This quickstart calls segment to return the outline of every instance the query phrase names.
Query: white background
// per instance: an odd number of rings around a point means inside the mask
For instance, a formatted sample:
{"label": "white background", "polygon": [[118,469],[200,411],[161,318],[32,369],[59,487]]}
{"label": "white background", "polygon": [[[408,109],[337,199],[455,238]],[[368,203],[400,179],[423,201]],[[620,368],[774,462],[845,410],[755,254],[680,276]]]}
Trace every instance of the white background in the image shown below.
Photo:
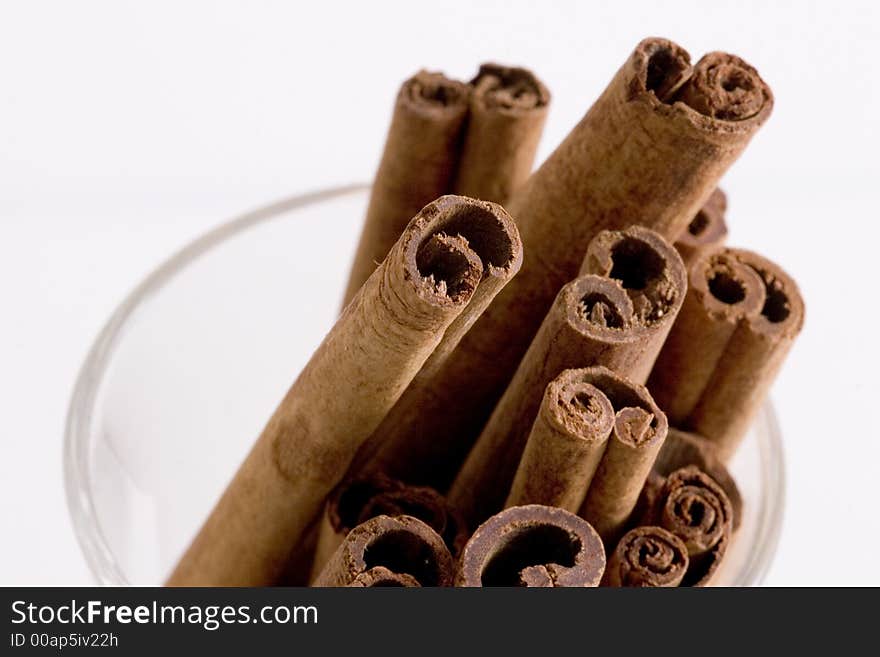
{"label": "white background", "polygon": [[531,66],[555,94],[539,158],[549,153],[590,104],[635,44],[646,35],[669,36],[698,56],[707,50],[728,50],[748,58],[771,84],[777,97],[774,115],[723,182],[730,198],[731,243],[752,247],[778,261],[799,280],[808,305],[807,325],[774,390],[786,440],[789,483],[784,533],[768,584],[880,584],[880,570],[867,565],[880,541],[878,400],[877,293],[880,126],[877,4],[782,2],[609,3],[605,8],[585,2],[382,3],[288,2],[4,2],[0,7],[0,397],[0,584],[85,584],[91,581],[70,527],[62,488],[61,441],[66,407],[75,376],[93,337],[124,294],[171,252],[224,219],[295,192],[371,178],[381,148],[393,98],[400,81],[423,65],[467,78],[484,59]]}

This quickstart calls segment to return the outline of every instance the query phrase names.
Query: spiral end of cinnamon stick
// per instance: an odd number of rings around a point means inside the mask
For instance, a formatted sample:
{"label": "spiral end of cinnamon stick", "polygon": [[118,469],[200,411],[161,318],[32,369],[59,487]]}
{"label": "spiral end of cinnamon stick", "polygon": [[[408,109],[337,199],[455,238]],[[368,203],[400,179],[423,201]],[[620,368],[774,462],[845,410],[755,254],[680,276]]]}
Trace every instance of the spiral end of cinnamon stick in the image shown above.
{"label": "spiral end of cinnamon stick", "polygon": [[636,96],[648,92],[662,102],[667,102],[687,79],[691,74],[690,55],[686,50],[670,40],[657,37],[650,37],[641,41],[636,47],[631,57],[631,62],[636,74],[632,79],[630,94]]}
{"label": "spiral end of cinnamon stick", "polygon": [[509,586],[562,587],[593,587],[598,585],[605,567],[605,553],[601,540],[590,524],[572,513],[553,507],[538,505],[510,507],[490,518],[477,529],[464,548],[456,577],[456,585],[470,587]]}
{"label": "spiral end of cinnamon stick", "polygon": [[486,63],[481,65],[477,74],[471,82],[475,101],[481,104],[488,110],[497,111],[516,115],[536,111],[544,111],[550,101],[550,93],[546,86],[528,69],[517,67],[510,67],[492,63]]}
{"label": "spiral end of cinnamon stick", "polygon": [[440,536],[421,520],[408,516],[391,517],[378,516],[354,528],[344,540],[315,581],[315,586],[364,586],[385,585],[412,586],[414,582],[422,586],[448,586],[452,584],[453,570],[453,558]]}
{"label": "spiral end of cinnamon stick", "polygon": [[731,252],[738,261],[756,273],[763,285],[764,299],[759,313],[750,315],[748,320],[755,331],[792,340],[802,330],[805,318],[805,305],[797,284],[781,267],[769,260],[753,252],[742,249],[732,249]]}
{"label": "spiral end of cinnamon stick", "polygon": [[408,277],[415,282],[419,294],[439,305],[466,305],[482,279],[488,276],[510,277],[518,270],[522,262],[522,243],[514,222],[500,205],[460,196],[446,195],[428,204],[409,224],[404,234],[404,257]]}
{"label": "spiral end of cinnamon stick", "polygon": [[677,536],[684,542],[692,563],[681,585],[688,586],[705,586],[716,571],[726,551],[732,530],[733,509],[729,499],[722,488],[711,477],[695,466],[688,466],[669,474],[660,495],[659,524]]}
{"label": "spiral end of cinnamon stick", "polygon": [[681,307],[687,288],[687,276],[681,256],[660,234],[640,226],[633,226],[621,231],[602,231],[591,241],[581,268],[581,274],[593,274],[613,279],[619,283],[631,299],[633,310],[633,325],[647,327],[674,319]]}
{"label": "spiral end of cinnamon stick", "polygon": [[602,442],[608,437],[615,423],[615,413],[610,401],[599,388],[583,380],[577,370],[566,370],[552,381],[547,387],[541,410],[549,424],[562,434],[580,440]]}
{"label": "spiral end of cinnamon stick", "polygon": [[708,251],[697,259],[692,266],[689,273],[690,292],[712,318],[722,321],[737,322],[744,318],[758,315],[765,303],[766,295],[764,285],[759,275],[749,267],[743,264],[732,249],[717,249]]}
{"label": "spiral end of cinnamon stick", "polygon": [[582,276],[567,284],[560,290],[558,303],[562,303],[565,310],[567,321],[580,332],[600,334],[606,339],[628,339],[624,332],[633,326],[633,304],[629,296],[619,283],[608,278],[592,275]]}
{"label": "spiral end of cinnamon stick", "polygon": [[730,500],[733,513],[733,531],[737,530],[742,520],[743,500],[737,484],[722,461],[714,445],[702,436],[670,428],[667,437],[654,465],[654,472],[664,478],[677,470],[690,465],[698,467],[720,485]]}
{"label": "spiral end of cinnamon stick", "polygon": [[762,123],[770,114],[773,104],[773,96],[769,87],[760,76],[755,68],[737,56],[722,52],[712,52],[703,56],[694,67],[689,78],[676,95],[675,99],[682,102],[703,115],[718,120],[733,122],[755,118]]}
{"label": "spiral end of cinnamon stick", "polygon": [[678,108],[695,117],[704,117],[700,124],[711,129],[730,129],[734,124],[747,122],[753,127],[762,124],[770,115],[773,105],[773,96],[770,88],[753,67],[737,56],[721,52],[708,53],[692,66],[688,52],[670,40],[653,37],[640,42],[630,58],[630,64],[633,75],[630,80],[629,95],[631,99],[647,99],[658,107]]}
{"label": "spiral end of cinnamon stick", "polygon": [[621,587],[677,587],[682,581],[688,568],[689,560],[686,546],[678,537],[663,528],[654,526],[634,528],[624,535],[611,555],[602,582],[602,586]]}
{"label": "spiral end of cinnamon stick", "polygon": [[427,114],[453,114],[464,113],[467,109],[470,93],[470,87],[464,83],[449,78],[442,73],[421,70],[402,84],[397,101],[405,104],[417,112]]}

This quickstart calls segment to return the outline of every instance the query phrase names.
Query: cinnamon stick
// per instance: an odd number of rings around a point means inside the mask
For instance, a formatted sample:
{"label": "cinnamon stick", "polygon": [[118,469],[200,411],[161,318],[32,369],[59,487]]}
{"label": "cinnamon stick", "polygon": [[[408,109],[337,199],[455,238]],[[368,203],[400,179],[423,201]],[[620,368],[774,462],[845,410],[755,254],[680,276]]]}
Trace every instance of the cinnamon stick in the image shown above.
{"label": "cinnamon stick", "polygon": [[674,244],[688,269],[699,256],[707,250],[721,246],[725,241],[728,232],[725,216],[727,205],[727,197],[720,188],[716,188],[703,206],[676,240]]}
{"label": "cinnamon stick", "polygon": [[403,395],[360,449],[351,466],[350,475],[357,476],[365,472],[383,472],[408,482],[434,484],[436,488],[445,488],[449,482],[450,462],[456,470],[463,457],[449,441],[420,441],[419,430],[429,431],[433,419],[427,409],[442,407],[444,399],[452,403],[460,391],[437,386],[436,375],[459,342],[500,291],[518,272],[523,260],[522,243],[514,221],[499,205],[469,199],[473,212],[461,212],[459,219],[444,226],[447,235],[454,235],[468,245],[476,260],[482,264],[483,275],[469,303],[446,331],[442,340],[428,359]]}
{"label": "cinnamon stick", "polygon": [[565,370],[548,385],[535,420],[505,504],[506,507],[536,504],[558,507],[577,513],[604,451],[607,439],[614,425],[615,415],[610,401],[598,388],[583,380],[580,370]]}
{"label": "cinnamon stick", "polygon": [[630,339],[639,343],[641,349],[630,351],[630,361],[600,362],[636,383],[644,384],[685,299],[687,288],[687,272],[677,251],[660,234],[640,226],[633,226],[624,230],[600,232],[590,243],[581,267],[580,275],[593,274],[617,280],[633,303],[631,325],[624,330]]}
{"label": "cinnamon stick", "polygon": [[601,540],[588,522],[562,509],[539,505],[529,505],[508,508],[489,519],[478,528],[465,546],[459,563],[455,581],[457,586],[470,587],[511,586],[542,587],[598,587],[605,567],[605,553]]}
{"label": "cinnamon stick", "polygon": [[709,584],[728,548],[732,530],[732,508],[729,500],[721,487],[710,477],[695,466],[688,466],[669,474],[661,491],[652,522],[661,526],[677,536],[683,541],[688,551],[690,564],[680,585],[684,586],[705,586]]}
{"label": "cinnamon stick", "polygon": [[367,213],[343,301],[343,308],[350,301],[398,239],[411,218],[432,200],[448,192],[458,155],[460,138],[469,107],[470,88],[466,84],[448,78],[440,73],[421,70],[404,82],[398,93],[381,161],[374,181]]}
{"label": "cinnamon stick", "polygon": [[423,257],[425,247],[450,224],[479,207],[492,212],[492,205],[458,197],[444,197],[428,205],[412,220],[381,266],[375,271],[338,320],[280,404],[244,462],[168,580],[169,585],[264,585],[274,583],[300,538],[318,514],[327,495],[342,479],[358,447],[372,432],[440,342],[446,330],[467,306],[483,273],[460,247]]}
{"label": "cinnamon stick", "polygon": [[670,427],[667,436],[654,464],[654,472],[664,478],[676,470],[691,465],[695,466],[710,476],[724,491],[731,503],[732,511],[732,528],[735,532],[742,522],[743,499],[735,480],[719,457],[717,450],[711,442],[699,435],[678,430]]}
{"label": "cinnamon stick", "polygon": [[469,536],[462,522],[438,492],[431,488],[410,486],[379,473],[341,483],[327,501],[321,523],[317,547],[312,568],[313,578],[318,575],[331,556],[354,526],[380,515],[396,516],[407,515],[423,521],[443,539],[453,556],[457,556]]}
{"label": "cinnamon stick", "polygon": [[[751,68],[742,69],[761,108],[752,116],[729,120],[706,115],[674,97],[682,81],[713,62],[701,62],[691,70],[688,54],[674,43],[660,38],[642,41],[585,117],[506,205],[517,220],[527,257],[518,275],[502,291],[431,378],[431,395],[421,395],[415,403],[406,394],[400,403],[413,409],[382,429],[390,444],[449,445],[442,460],[445,465],[417,480],[442,490],[479,433],[510,381],[561,286],[576,276],[586,248],[598,231],[642,224],[660,232],[667,240],[677,237],[711,194],[722,174],[736,159],[773,108],[770,90]],[[721,79],[718,86],[703,92],[720,98],[711,107],[721,107],[729,96]],[[700,89],[689,92],[689,102],[696,102]]]}
{"label": "cinnamon stick", "polygon": [[579,515],[589,521],[604,540],[613,543],[622,533],[636,506],[641,491],[667,434],[668,428],[667,418],[654,401],[644,386],[638,385],[605,368],[591,368],[588,372],[591,380],[608,398],[616,412],[615,424],[603,455],[579,511]]}
{"label": "cinnamon stick", "polygon": [[472,526],[497,511],[510,487],[546,387],[563,369],[604,365],[635,383],[644,382],[684,300],[686,279],[680,256],[662,237],[643,227],[631,227],[622,231],[601,231],[590,244],[581,270],[589,274],[577,279],[562,288],[506,391],[501,398],[452,485],[449,493],[451,501]]}
{"label": "cinnamon stick", "polygon": [[530,70],[488,63],[481,66],[477,75],[471,82],[470,110],[459,162],[452,190],[459,194],[503,204],[524,183],[531,171],[550,102],[550,92]]}
{"label": "cinnamon stick", "polygon": [[689,565],[688,551],[681,539],[661,527],[651,526],[642,526],[629,531],[622,537],[609,557],[601,585],[613,587],[678,587],[684,577]]}
{"label": "cinnamon stick", "polygon": [[415,518],[406,515],[397,517],[377,516],[359,525],[352,530],[333,554],[313,584],[320,587],[351,586],[355,587],[398,586],[410,587],[417,586],[435,587],[450,586],[453,580],[454,568],[453,559],[442,539],[426,524]]}
{"label": "cinnamon stick", "polygon": [[684,426],[700,399],[742,318],[758,315],[765,302],[766,295],[763,283],[757,273],[740,262],[735,253],[729,249],[720,249],[701,255],[690,269],[688,291],[676,321],[657,359],[648,382],[648,387],[657,402],[666,413],[672,426]]}
{"label": "cinnamon stick", "polygon": [[746,316],[736,327],[697,404],[688,417],[685,426],[712,442],[722,460],[728,460],[735,452],[767,394],[804,322],[805,310],[803,300],[795,281],[776,264],[750,251],[735,249],[736,259],[757,273],[765,288],[765,300],[759,314]]}

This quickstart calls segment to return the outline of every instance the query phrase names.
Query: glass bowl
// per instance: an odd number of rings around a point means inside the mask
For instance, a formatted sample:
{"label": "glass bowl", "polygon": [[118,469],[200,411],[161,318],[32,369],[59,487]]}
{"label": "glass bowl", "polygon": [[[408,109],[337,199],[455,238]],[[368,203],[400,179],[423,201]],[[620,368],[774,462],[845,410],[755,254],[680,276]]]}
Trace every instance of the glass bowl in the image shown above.
{"label": "glass bowl", "polygon": [[[64,463],[66,492],[75,531],[89,566],[99,584],[160,584],[189,542],[280,399],[334,321],[368,198],[368,186],[352,185],[289,198],[226,223],[186,246],[138,285],[113,314],[86,358],[73,393],[66,428]],[[773,559],[781,526],[784,501],[784,465],[781,438],[771,405],[765,406],[731,467],[745,501],[744,521],[714,583],[724,585],[759,584]]]}

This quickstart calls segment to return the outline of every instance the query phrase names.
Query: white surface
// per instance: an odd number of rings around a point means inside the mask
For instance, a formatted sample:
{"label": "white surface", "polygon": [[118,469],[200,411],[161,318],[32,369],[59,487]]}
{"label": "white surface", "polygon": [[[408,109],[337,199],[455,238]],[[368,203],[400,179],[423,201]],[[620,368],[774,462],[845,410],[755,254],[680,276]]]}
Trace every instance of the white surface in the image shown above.
{"label": "white surface", "polygon": [[789,468],[788,510],[779,554],[768,579],[769,584],[880,584],[880,572],[856,562],[837,537],[871,547],[880,539],[876,470],[880,457],[880,434],[870,420],[880,389],[872,373],[880,364],[876,344],[875,264],[878,259],[877,192],[880,139],[877,48],[880,10],[870,3],[646,3],[636,7],[594,8],[585,3],[472,3],[428,4],[246,3],[9,2],[0,7],[0,284],[4,301],[0,337],[0,510],[4,523],[0,552],[0,584],[85,584],[91,581],[70,528],[61,482],[61,436],[69,393],[89,343],[120,299],[170,252],[229,216],[301,190],[370,178],[377,160],[397,84],[421,65],[468,77],[486,59],[526,64],[543,76],[555,98],[539,157],[545,156],[582,114],[638,40],[649,33],[672,37],[697,56],[708,50],[725,49],[745,56],[773,86],[777,101],[774,115],[724,181],[731,202],[732,243],[756,249],[780,262],[800,281],[808,306],[807,326],[774,390],[786,439]]}

